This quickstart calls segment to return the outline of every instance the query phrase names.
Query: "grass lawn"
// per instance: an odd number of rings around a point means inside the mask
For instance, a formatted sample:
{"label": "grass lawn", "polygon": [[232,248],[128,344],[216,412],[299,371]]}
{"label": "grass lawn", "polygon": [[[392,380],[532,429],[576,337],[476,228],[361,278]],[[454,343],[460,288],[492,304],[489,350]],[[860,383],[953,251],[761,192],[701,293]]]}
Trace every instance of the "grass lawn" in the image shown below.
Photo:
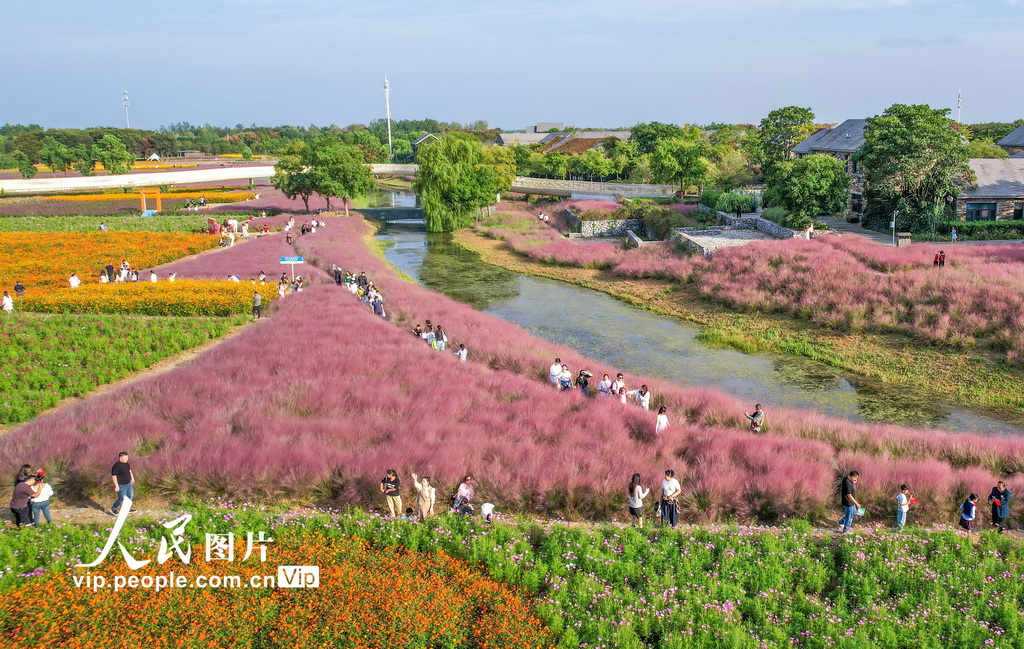
{"label": "grass lawn", "polygon": [[222,318],[145,317],[122,315],[63,315],[43,316],[17,313],[0,317],[0,425],[10,425],[29,420],[42,411],[55,405],[63,398],[83,396],[100,386],[149,367],[164,359],[226,334],[238,320]]}

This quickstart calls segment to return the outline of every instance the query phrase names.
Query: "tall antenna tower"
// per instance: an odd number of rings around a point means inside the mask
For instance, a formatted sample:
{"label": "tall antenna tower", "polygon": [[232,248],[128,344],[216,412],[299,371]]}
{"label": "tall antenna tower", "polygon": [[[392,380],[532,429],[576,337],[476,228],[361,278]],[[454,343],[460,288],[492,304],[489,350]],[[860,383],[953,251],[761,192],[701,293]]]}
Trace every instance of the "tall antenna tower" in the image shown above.
{"label": "tall antenna tower", "polygon": [[129,115],[128,110],[129,104],[128,91],[124,90],[122,93],[122,101],[125,112],[126,125],[126,129],[130,129]]}
{"label": "tall antenna tower", "polygon": [[958,89],[957,113],[957,124],[961,123],[961,117],[962,95],[962,91]]}
{"label": "tall antenna tower", "polygon": [[393,154],[392,143],[391,120],[390,105],[389,101],[390,85],[385,74],[383,91],[385,95],[385,100],[388,136],[389,161]]}

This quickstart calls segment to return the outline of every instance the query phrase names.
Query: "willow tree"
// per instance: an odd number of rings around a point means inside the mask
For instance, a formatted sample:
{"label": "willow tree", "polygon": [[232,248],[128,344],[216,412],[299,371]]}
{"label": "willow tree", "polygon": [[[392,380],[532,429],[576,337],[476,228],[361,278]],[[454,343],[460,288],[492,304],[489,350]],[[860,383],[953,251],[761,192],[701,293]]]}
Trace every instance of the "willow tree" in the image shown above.
{"label": "willow tree", "polygon": [[485,149],[479,141],[467,134],[457,132],[448,134],[421,147],[417,154],[419,172],[413,188],[419,195],[425,213],[427,229],[434,232],[453,231],[466,227],[472,223],[474,212],[497,201],[499,195],[509,189],[515,176],[515,158],[512,152],[494,147]]}

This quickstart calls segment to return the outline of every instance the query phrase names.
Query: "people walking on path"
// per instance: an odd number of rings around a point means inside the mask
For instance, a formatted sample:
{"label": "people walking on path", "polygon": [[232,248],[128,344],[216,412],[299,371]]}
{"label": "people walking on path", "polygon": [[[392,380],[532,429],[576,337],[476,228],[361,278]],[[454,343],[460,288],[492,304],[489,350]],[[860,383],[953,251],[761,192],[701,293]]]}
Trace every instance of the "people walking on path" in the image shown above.
{"label": "people walking on path", "polygon": [[609,374],[603,374],[602,380],[598,384],[598,397],[608,397],[612,396],[611,388],[612,384],[609,378]]}
{"label": "people walking on path", "polygon": [[12,313],[14,309],[13,299],[10,295],[8,291],[4,291],[3,294],[2,300],[0,300],[0,310],[6,313]]}
{"label": "people walking on path", "polygon": [[[118,460],[113,466],[111,470],[111,478],[117,498],[111,507],[111,513],[116,517],[124,500],[128,499],[133,505],[134,501],[134,485],[136,481],[129,460],[129,454],[123,451],[118,455]],[[129,513],[138,511],[132,506]]]}
{"label": "people walking on path", "polygon": [[402,512],[402,501],[400,493],[400,481],[394,469],[388,469],[385,476],[381,481],[379,486],[380,490],[385,496],[386,501],[391,517],[399,516]]}
{"label": "people walking on path", "polygon": [[46,471],[39,470],[35,476],[36,482],[32,499],[30,504],[32,517],[34,525],[39,526],[43,517],[48,524],[52,524],[52,520],[50,510],[50,500],[53,495],[53,488],[45,481]]}
{"label": "people walking on path", "polygon": [[955,227],[951,227],[950,235],[951,237],[951,242],[955,244],[956,243],[958,239],[958,235],[957,231]]}
{"label": "people walking on path", "polygon": [[754,433],[760,433],[761,430],[764,423],[764,413],[762,409],[762,405],[758,403],[759,404],[755,404],[755,409],[753,414],[745,412],[745,416],[750,422],[750,430]]}
{"label": "people walking on path", "polygon": [[901,531],[904,529],[910,504],[912,499],[910,498],[908,485],[902,484],[900,487],[900,492],[896,498],[897,505],[896,516],[896,530]]}
{"label": "people walking on path", "polygon": [[588,370],[580,370],[579,374],[576,378],[574,384],[576,388],[580,389],[585,397],[589,397],[589,379],[592,375]]}
{"label": "people walking on path", "polygon": [[261,309],[262,297],[260,293],[256,291],[254,291],[252,299],[252,313],[253,319],[261,319]]}
{"label": "people walking on path", "polygon": [[657,415],[655,431],[656,435],[659,435],[669,427],[669,423],[667,415],[667,407],[663,405],[660,407]]}
{"label": "people walking on path", "polygon": [[440,351],[444,351],[448,342],[448,338],[441,325],[439,323],[435,330],[434,348]]}
{"label": "people walking on path", "polygon": [[413,484],[417,492],[416,507],[416,513],[420,520],[425,520],[433,515],[436,493],[436,489],[430,485],[430,479],[427,475],[420,479],[416,473],[412,473]]}
{"label": "people walking on path", "polygon": [[645,410],[650,410],[650,403],[651,393],[648,389],[647,385],[643,384],[638,390],[628,391],[628,396],[632,397],[636,400],[637,404]]}
{"label": "people walking on path", "polygon": [[561,358],[556,358],[549,369],[549,380],[556,389],[559,387],[559,375],[562,369]]}
{"label": "people walking on path", "polygon": [[628,506],[633,525],[643,528],[643,499],[649,495],[650,491],[650,486],[645,490],[641,484],[641,475],[638,473],[634,473],[628,488]]}
{"label": "people walking on path", "polygon": [[842,527],[842,532],[845,533],[851,529],[854,518],[857,514],[861,506],[856,497],[856,485],[859,481],[859,472],[853,470],[847,476],[843,478],[840,491],[841,497],[841,505],[845,515],[838,521],[838,525]]}
{"label": "people walking on path", "polygon": [[665,477],[662,482],[661,489],[661,516],[662,526],[667,521],[673,529],[676,527],[678,519],[678,498],[681,493],[681,487],[679,482],[675,477],[675,472],[670,469],[665,471]]}
{"label": "people walking on path", "polygon": [[466,363],[468,354],[464,344],[460,344],[459,349],[453,353],[458,358],[461,363]]}
{"label": "people walking on path", "polygon": [[988,498],[988,502],[991,506],[992,520],[992,524],[1001,534],[1006,528],[1006,521],[1009,516],[1009,508],[1011,496],[1011,492],[1007,489],[1004,481],[1000,480],[992,490]]}
{"label": "people walking on path", "polygon": [[975,529],[975,521],[977,513],[977,502],[979,498],[977,494],[971,493],[967,499],[960,506],[961,517],[958,525],[969,533]]}

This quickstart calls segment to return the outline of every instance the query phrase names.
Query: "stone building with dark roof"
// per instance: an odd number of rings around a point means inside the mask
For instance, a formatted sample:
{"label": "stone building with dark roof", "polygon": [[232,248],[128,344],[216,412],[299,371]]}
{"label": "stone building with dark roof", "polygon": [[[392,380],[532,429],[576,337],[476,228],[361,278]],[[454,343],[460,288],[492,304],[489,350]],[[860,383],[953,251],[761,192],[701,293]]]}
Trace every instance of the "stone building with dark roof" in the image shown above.
{"label": "stone building with dark roof", "polygon": [[1014,158],[1004,159],[970,159],[969,164],[977,179],[976,186],[965,191],[956,199],[956,212],[960,221],[1024,220],[1024,157]]}
{"label": "stone building with dark roof", "polygon": [[853,157],[865,142],[865,129],[867,121],[863,119],[849,119],[833,128],[821,129],[803,140],[791,150],[799,158],[814,154],[822,154],[829,155],[843,162],[846,166],[846,170],[851,179],[849,210],[854,213],[862,213],[864,205],[863,197],[864,185],[864,176]]}
{"label": "stone building with dark roof", "polygon": [[1007,151],[1011,156],[1024,152],[1024,125],[1018,127],[997,143],[1001,147]]}

